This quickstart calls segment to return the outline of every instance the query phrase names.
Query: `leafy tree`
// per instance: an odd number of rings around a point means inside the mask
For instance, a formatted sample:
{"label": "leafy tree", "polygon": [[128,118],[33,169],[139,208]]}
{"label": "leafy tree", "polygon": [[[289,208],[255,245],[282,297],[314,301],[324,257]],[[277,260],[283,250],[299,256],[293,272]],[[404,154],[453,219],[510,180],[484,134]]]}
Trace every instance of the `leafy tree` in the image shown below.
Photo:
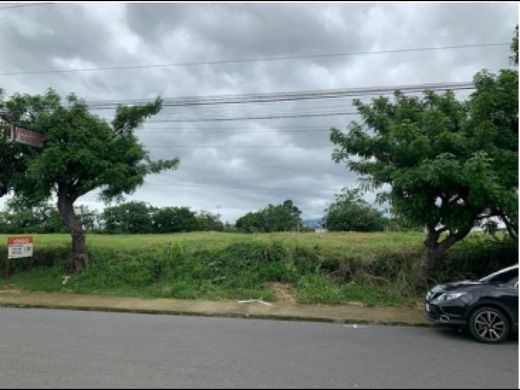
{"label": "leafy tree", "polygon": [[474,168],[476,172],[473,178],[480,187],[474,191],[473,196],[488,204],[488,209],[479,218],[485,225],[490,223],[485,217],[498,217],[505,225],[514,242],[518,247],[518,97],[518,70],[503,70],[497,75],[484,71],[476,75],[475,79],[476,91],[471,97],[468,103],[469,118],[468,125],[478,136],[472,147],[481,151],[483,160]]}
{"label": "leafy tree", "polygon": [[4,92],[0,88],[0,197],[9,193],[13,188],[15,182],[23,177],[26,169],[26,157],[36,152],[29,146],[17,143],[13,143],[9,141],[10,129],[10,123],[12,116],[9,112],[4,97]]}
{"label": "leafy tree", "polygon": [[138,186],[142,185],[146,175],[178,167],[179,159],[151,162],[148,153],[135,137],[134,132],[147,118],[158,113],[162,104],[159,98],[153,103],[132,107],[119,106],[111,123],[89,112],[87,104],[72,94],[67,97],[65,105],[59,96],[53,89],[42,95],[14,95],[5,104],[10,116],[15,123],[37,130],[43,134],[45,139],[45,147],[27,159],[27,170],[14,187],[16,195],[33,204],[56,195],[58,208],[72,237],[72,247],[71,266],[73,272],[81,271],[89,265],[84,232],[81,222],[74,209],[74,204],[79,197],[93,190],[101,190],[102,199],[109,200],[119,198],[134,191]]}
{"label": "leafy tree", "polygon": [[105,208],[101,218],[103,222],[105,232],[110,233],[125,233],[130,234],[145,233],[149,233],[153,232],[152,216],[154,211],[153,208],[148,205],[144,202],[128,202],[115,206]]}
{"label": "leafy tree", "polygon": [[420,232],[424,231],[424,226],[416,222],[414,223],[398,215],[391,215],[387,220],[385,224],[385,231],[395,231],[397,232],[402,231],[413,231]]}
{"label": "leafy tree", "polygon": [[422,98],[407,96],[397,91],[393,100],[380,96],[367,105],[358,100],[354,103],[363,119],[363,123],[351,122],[347,133],[331,128],[331,141],[337,146],[332,157],[337,162],[345,161],[351,170],[361,175],[365,184],[374,188],[389,184],[392,188],[379,194],[379,200],[388,200],[397,213],[413,223],[424,224],[427,230],[426,254],[422,267],[421,281],[426,281],[431,275],[440,256],[469,233],[476,223],[499,212],[513,224],[517,223],[518,151],[518,76],[517,70],[503,70],[496,75],[481,71],[474,79],[476,90],[467,102],[458,101],[452,91],[440,95],[427,90]]}
{"label": "leafy tree", "polygon": [[166,233],[187,232],[199,230],[199,222],[197,219],[196,214],[187,207],[165,207],[156,211],[153,216],[153,227],[155,232],[160,233]]}
{"label": "leafy tree", "polygon": [[213,214],[207,211],[202,211],[197,214],[196,218],[198,223],[198,230],[205,231],[224,231],[224,224],[220,220],[220,214]]}
{"label": "leafy tree", "polygon": [[511,47],[512,54],[510,57],[511,62],[515,65],[518,66],[518,34],[519,36],[518,24],[515,29],[514,36],[511,45],[510,49]]}
{"label": "leafy tree", "polygon": [[90,209],[84,205],[75,206],[76,213],[78,216],[85,231],[90,232],[96,231],[98,228],[100,217],[96,211]]}
{"label": "leafy tree", "polygon": [[250,232],[256,231],[263,232],[292,231],[301,231],[302,221],[300,216],[302,212],[295,206],[291,200],[286,200],[283,204],[275,206],[270,204],[265,208],[256,212],[250,212],[237,220],[235,226],[240,230]]}
{"label": "leafy tree", "polygon": [[6,233],[61,233],[67,230],[60,215],[57,209],[47,202],[43,202],[33,205],[28,205],[15,199],[8,200],[5,211],[1,213],[0,231]]}
{"label": "leafy tree", "polygon": [[256,212],[249,212],[243,216],[237,219],[235,223],[235,227],[241,231],[250,232],[259,232],[257,231],[264,232],[265,230],[265,224],[264,217],[261,211]]}
{"label": "leafy tree", "polygon": [[341,194],[337,195],[334,203],[329,206],[325,212],[326,213],[323,219],[323,225],[330,231],[358,231],[362,232],[379,231],[384,231],[387,220],[382,213],[369,205],[361,196],[361,190],[357,188],[353,189],[346,189]]}

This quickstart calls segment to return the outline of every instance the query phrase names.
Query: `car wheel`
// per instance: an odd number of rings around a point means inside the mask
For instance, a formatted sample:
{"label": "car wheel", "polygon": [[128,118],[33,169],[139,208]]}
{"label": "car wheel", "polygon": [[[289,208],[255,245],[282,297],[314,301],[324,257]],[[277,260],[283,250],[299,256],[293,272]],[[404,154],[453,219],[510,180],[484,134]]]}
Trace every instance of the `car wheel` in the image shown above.
{"label": "car wheel", "polygon": [[469,323],[469,328],[470,332],[475,339],[483,343],[496,344],[504,342],[510,336],[510,327],[508,318],[499,310],[493,307],[481,307],[474,312],[471,317]]}

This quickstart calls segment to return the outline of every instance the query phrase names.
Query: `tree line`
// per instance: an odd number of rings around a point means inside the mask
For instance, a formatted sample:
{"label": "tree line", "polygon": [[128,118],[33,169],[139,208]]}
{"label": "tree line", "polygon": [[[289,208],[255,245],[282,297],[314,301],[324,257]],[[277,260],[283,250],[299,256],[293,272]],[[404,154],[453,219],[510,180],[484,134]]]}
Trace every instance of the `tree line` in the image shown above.
{"label": "tree line", "polygon": [[[108,207],[101,212],[91,209],[84,205],[75,206],[75,212],[81,223],[83,230],[90,233],[111,234],[122,234],[175,233],[199,231],[219,231],[257,233],[309,231],[313,229],[305,227],[301,217],[302,211],[289,199],[278,205],[270,204],[260,210],[248,212],[237,220],[234,225],[221,222],[220,215],[205,211],[196,212],[187,207],[154,207],[144,202],[137,201],[122,203],[116,206]],[[421,229],[420,226],[413,227],[395,218],[391,218],[365,201],[360,189],[345,189],[326,210],[320,226],[330,231],[346,231],[369,232],[376,231]],[[67,227],[57,207],[45,202],[30,206],[13,200],[8,203],[4,211],[0,212],[0,233],[6,234],[29,233],[67,233]]]}
{"label": "tree line", "polygon": [[[78,217],[84,231],[92,233],[119,234],[175,233],[197,231],[224,231],[224,224],[219,220],[220,216],[206,211],[196,212],[187,207],[154,207],[143,202],[129,202],[106,208],[101,212],[90,209],[83,205],[75,206],[75,213]],[[28,207],[14,202],[9,202],[5,210],[0,213],[0,233],[8,234],[25,233],[68,233],[67,227],[57,207],[46,202]]]}

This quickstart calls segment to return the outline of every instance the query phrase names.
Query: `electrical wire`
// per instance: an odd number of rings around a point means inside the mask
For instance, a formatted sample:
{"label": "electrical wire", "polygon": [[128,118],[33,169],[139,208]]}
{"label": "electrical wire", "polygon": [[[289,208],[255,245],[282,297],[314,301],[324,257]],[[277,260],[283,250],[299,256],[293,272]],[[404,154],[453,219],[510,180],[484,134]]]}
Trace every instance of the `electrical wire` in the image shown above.
{"label": "electrical wire", "polygon": [[173,63],[138,65],[128,65],[84,68],[62,69],[35,70],[6,72],[0,73],[0,76],[10,76],[59,73],[91,72],[125,70],[133,70],[157,68],[179,67],[183,67],[207,65],[237,64],[260,62],[285,61],[318,58],[332,58],[353,56],[391,54],[417,52],[447,50],[478,48],[486,48],[510,46],[510,42],[498,42],[496,43],[468,44],[432,47],[407,48],[373,51],[361,51],[334,53],[298,55],[241,59],[231,59]]}

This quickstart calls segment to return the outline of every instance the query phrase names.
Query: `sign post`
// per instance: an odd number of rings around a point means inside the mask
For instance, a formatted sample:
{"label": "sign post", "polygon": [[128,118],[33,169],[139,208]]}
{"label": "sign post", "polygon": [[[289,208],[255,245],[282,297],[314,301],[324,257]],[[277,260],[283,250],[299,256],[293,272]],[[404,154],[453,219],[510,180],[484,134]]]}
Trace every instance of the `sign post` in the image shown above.
{"label": "sign post", "polygon": [[26,128],[12,124],[11,123],[10,141],[20,143],[38,148],[42,148],[44,145],[44,139],[42,134]]}
{"label": "sign post", "polygon": [[8,254],[6,262],[5,276],[6,280],[9,276],[9,259],[13,259],[29,257],[33,257],[33,238],[30,236],[26,236],[24,237],[8,237]]}

